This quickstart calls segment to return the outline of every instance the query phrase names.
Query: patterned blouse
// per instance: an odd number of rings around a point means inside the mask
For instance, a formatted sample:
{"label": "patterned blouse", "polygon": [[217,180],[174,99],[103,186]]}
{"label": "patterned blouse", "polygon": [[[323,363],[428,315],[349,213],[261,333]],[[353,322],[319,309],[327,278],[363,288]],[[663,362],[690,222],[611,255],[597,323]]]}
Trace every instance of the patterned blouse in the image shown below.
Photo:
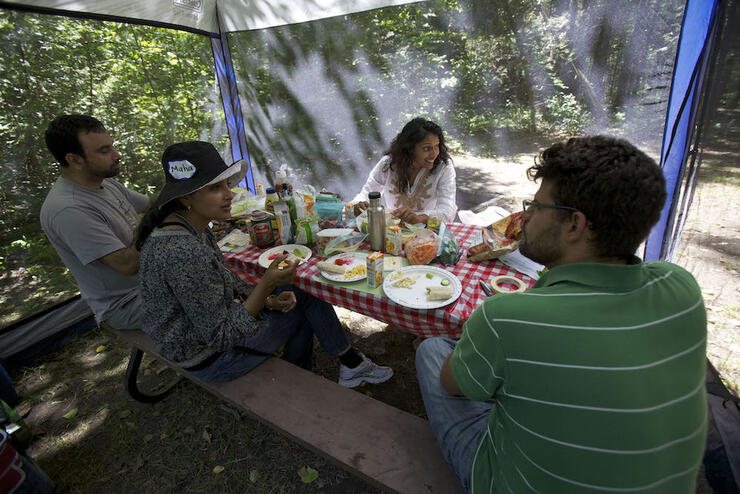
{"label": "patterned blouse", "polygon": [[241,339],[255,334],[268,323],[264,317],[254,318],[241,303],[253,289],[233,274],[225,265],[223,257],[209,228],[200,238],[185,230],[155,229],[142,247],[140,255],[140,285],[143,302],[142,328],[154,341],[159,352],[165,357],[185,367],[196,365],[215,353],[229,349]]}
{"label": "patterned blouse", "polygon": [[405,193],[400,192],[395,172],[389,169],[383,170],[390,159],[386,154],[374,167],[361,191],[353,198],[352,203],[367,201],[369,192],[376,191],[380,192],[387,210],[391,211],[403,206],[408,207],[420,214],[434,214],[443,215],[448,223],[454,221],[457,210],[456,201],[456,174],[453,164],[449,161],[442,163],[432,175],[428,169],[423,169],[418,173],[414,182]]}

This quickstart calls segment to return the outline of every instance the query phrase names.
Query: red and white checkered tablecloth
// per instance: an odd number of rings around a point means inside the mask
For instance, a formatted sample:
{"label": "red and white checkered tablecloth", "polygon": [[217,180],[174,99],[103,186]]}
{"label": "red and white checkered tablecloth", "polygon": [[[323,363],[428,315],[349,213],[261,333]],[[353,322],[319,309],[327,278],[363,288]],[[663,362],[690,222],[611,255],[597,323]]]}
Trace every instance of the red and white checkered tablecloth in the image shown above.
{"label": "red and white checkered tablecloth", "polygon": [[[323,259],[314,253],[312,259],[298,267],[295,285],[317,297],[328,302],[374,318],[423,337],[439,336],[460,337],[464,323],[475,309],[484,301],[485,297],[478,280],[490,281],[493,277],[503,275],[514,276],[522,280],[530,288],[536,281],[497,260],[478,263],[469,262],[465,253],[456,266],[439,266],[456,275],[462,284],[462,294],[454,303],[442,308],[425,310],[411,309],[397,304],[383,295],[377,295],[322,282],[316,264]],[[241,252],[224,254],[227,266],[248,284],[256,284],[266,269],[258,265],[258,259],[263,250],[256,247],[251,247]],[[455,236],[460,248],[467,251],[480,227],[456,223],[447,226]],[[370,249],[368,245],[360,248]]]}

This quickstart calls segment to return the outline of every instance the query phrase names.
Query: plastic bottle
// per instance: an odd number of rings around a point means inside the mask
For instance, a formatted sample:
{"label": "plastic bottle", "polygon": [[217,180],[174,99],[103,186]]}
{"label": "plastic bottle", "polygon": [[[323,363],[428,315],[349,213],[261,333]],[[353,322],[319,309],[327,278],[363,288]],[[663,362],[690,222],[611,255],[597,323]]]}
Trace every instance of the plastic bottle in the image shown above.
{"label": "plastic bottle", "polygon": [[295,228],[295,224],[297,217],[297,211],[296,202],[294,197],[292,185],[289,183],[283,185],[283,187],[286,192],[286,199],[285,199],[288,204],[290,213],[291,221]]}
{"label": "plastic bottle", "polygon": [[384,208],[380,202],[381,192],[369,192],[368,223],[370,238],[371,249],[374,251],[383,251],[385,247],[385,213]]}

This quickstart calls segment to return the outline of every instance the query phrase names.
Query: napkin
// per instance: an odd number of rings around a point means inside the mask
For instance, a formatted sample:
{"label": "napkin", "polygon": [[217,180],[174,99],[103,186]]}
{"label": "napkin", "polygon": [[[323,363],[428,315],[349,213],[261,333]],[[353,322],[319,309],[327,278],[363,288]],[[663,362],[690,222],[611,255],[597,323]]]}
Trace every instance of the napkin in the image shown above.
{"label": "napkin", "polygon": [[536,280],[541,276],[536,272],[545,269],[544,265],[539,264],[524,256],[518,250],[502,255],[498,259],[510,267],[522,273],[527,275]]}
{"label": "napkin", "polygon": [[251,244],[250,236],[246,233],[238,229],[234,229],[217,243],[221,251],[226,252],[235,252],[243,250]]}

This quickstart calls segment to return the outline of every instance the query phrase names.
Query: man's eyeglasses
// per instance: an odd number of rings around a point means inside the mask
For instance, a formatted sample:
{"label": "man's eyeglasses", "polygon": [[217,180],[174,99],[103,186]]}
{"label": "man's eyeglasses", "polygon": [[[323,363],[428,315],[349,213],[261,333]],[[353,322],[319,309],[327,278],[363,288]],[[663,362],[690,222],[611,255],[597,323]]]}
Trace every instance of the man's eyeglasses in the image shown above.
{"label": "man's eyeglasses", "polygon": [[544,204],[534,200],[523,200],[522,205],[523,203],[523,209],[526,213],[532,207],[555,209],[571,211],[575,212],[579,210],[578,209],[571,207],[560,205],[548,204]]}

